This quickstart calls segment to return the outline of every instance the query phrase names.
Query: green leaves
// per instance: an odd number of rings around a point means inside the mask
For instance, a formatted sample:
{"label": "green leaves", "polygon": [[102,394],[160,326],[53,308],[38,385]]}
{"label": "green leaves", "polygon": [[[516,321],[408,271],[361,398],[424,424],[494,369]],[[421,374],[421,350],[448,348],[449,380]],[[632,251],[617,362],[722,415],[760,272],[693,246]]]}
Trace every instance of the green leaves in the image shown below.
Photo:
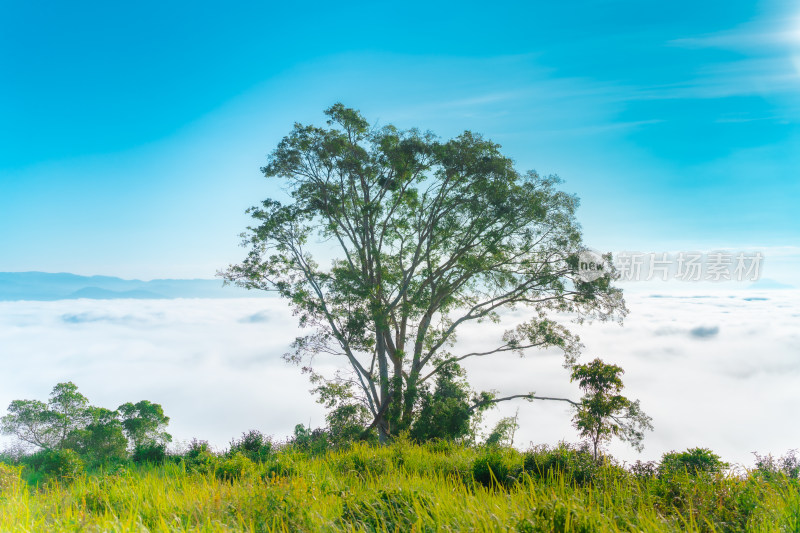
{"label": "green leaves", "polygon": [[47,403],[36,400],[13,400],[8,408],[8,414],[0,420],[0,428],[4,434],[14,435],[24,443],[46,450],[75,450],[87,463],[96,464],[126,457],[128,444],[125,434],[130,438],[134,447],[158,445],[164,445],[172,439],[164,430],[169,421],[160,405],[144,400],[135,404],[125,403],[115,411],[90,405],[88,399],[79,392],[77,386],[73,382],[58,383],[53,389]]}
{"label": "green leaves", "polygon": [[60,441],[56,424],[58,420],[57,414],[49,410],[45,403],[35,400],[13,400],[8,408],[8,414],[1,419],[2,433],[9,435],[13,435],[23,442],[47,449],[56,447]]}
{"label": "green leaves", "polygon": [[621,367],[604,363],[599,357],[587,364],[574,366],[571,376],[571,381],[578,381],[580,387],[585,393],[573,418],[573,424],[582,436],[592,441],[595,459],[601,443],[616,435],[640,451],[645,430],[652,430],[651,418],[642,412],[638,401],[632,401],[620,394],[623,387],[621,376],[624,372]]}
{"label": "green leaves", "polygon": [[[518,306],[528,307],[536,318],[530,324],[517,326],[494,352],[552,346],[562,349],[568,364],[574,362],[581,345],[565,326],[556,326],[549,314],[572,313],[579,318],[607,320],[625,314],[621,292],[612,286],[613,272],[587,286],[578,278],[575,258],[584,248],[575,215],[578,199],[557,189],[558,177],[519,172],[497,144],[469,131],[447,141],[415,129],[403,131],[391,125],[374,129],[358,111],[338,103],[326,110],[329,128],[297,124],[270,155],[263,172],[269,179],[279,179],[290,201],[282,203],[270,198],[249,211],[255,223],[245,235],[244,245],[250,249],[244,261],[222,273],[226,280],[248,288],[277,291],[295,309],[301,327],[314,330],[288,359],[298,362],[323,354],[343,357],[352,372],[342,379],[374,417],[383,436],[409,426],[422,407],[416,393],[427,380],[437,377],[444,364],[481,354],[450,354],[461,327],[486,320],[499,320],[500,311]],[[328,258],[322,266],[313,259],[321,254]]]}
{"label": "green leaves", "polygon": [[128,437],[136,448],[147,446],[162,445],[171,441],[173,437],[164,431],[169,421],[169,417],[165,416],[161,405],[143,400],[134,404],[129,402],[122,405],[118,408],[122,421],[122,425]]}

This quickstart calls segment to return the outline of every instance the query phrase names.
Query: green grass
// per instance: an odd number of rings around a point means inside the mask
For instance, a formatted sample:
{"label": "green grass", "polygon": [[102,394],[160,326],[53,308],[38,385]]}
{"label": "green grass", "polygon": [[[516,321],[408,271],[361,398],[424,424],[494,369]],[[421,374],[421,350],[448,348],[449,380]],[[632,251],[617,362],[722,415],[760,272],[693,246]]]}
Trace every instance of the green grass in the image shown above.
{"label": "green grass", "polygon": [[131,465],[81,474],[72,479],[47,479],[31,486],[25,479],[42,479],[17,467],[0,466],[0,531],[165,531],[251,531],[255,532],[336,531],[397,532],[458,531],[587,532],[616,531],[727,531],[800,532],[800,490],[797,480],[751,472],[738,475],[714,475],[634,476],[618,466],[599,467],[589,481],[557,472],[525,472],[525,455],[513,450],[486,451],[449,445],[421,446],[401,443],[383,448],[355,445],[349,449],[312,457],[288,448],[258,464],[240,455],[198,463],[178,460],[161,465]]}

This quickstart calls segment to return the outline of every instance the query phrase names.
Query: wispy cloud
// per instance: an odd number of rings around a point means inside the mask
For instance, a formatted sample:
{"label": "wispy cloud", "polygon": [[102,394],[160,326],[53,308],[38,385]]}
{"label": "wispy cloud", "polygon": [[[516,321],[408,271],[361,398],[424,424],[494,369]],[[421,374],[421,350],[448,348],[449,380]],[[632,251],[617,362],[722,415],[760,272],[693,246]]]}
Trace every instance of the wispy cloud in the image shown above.
{"label": "wispy cloud", "polygon": [[750,21],[731,29],[689,37],[674,39],[669,42],[670,45],[689,48],[715,48],[745,52],[750,52],[761,49],[800,49],[800,17],[783,17],[781,18],[772,18]]}

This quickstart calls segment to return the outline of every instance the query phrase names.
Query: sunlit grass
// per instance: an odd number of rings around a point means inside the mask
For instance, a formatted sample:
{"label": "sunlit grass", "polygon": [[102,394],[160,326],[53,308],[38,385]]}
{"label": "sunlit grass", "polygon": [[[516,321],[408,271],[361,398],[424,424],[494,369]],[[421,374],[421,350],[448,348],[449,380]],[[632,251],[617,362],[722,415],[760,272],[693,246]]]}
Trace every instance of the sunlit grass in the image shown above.
{"label": "sunlit grass", "polygon": [[202,472],[181,461],[159,465],[137,465],[80,475],[76,479],[52,480],[31,487],[20,478],[18,469],[5,468],[0,480],[0,531],[162,531],[166,532],[245,531],[251,532],[338,531],[522,531],[526,532],[675,531],[800,531],[800,492],[797,481],[779,477],[768,480],[754,474],[691,477],[686,475],[667,480],[632,476],[618,467],[602,469],[593,481],[580,487],[559,474],[535,478],[522,471],[523,455],[513,450],[497,452],[514,476],[482,483],[473,478],[473,466],[485,451],[453,446],[419,446],[404,443],[382,448],[359,446],[314,457],[285,450],[261,465],[242,460],[227,469],[213,468]]}

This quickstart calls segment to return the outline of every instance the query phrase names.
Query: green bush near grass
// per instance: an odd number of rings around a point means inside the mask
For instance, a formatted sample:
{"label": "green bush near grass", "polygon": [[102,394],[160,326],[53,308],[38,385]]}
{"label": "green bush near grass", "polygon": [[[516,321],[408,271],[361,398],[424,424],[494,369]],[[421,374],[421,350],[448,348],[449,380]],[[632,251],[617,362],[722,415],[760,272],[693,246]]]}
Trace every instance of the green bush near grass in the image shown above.
{"label": "green bush near grass", "polygon": [[705,474],[715,475],[722,472],[729,467],[728,463],[723,462],[719,456],[715,454],[710,450],[705,448],[692,448],[682,452],[671,452],[664,454],[658,469],[659,476],[668,477],[681,474],[685,472],[690,476],[697,476]]}
{"label": "green bush near grass", "polygon": [[26,478],[29,483],[37,483],[41,481],[57,480],[63,482],[67,482],[74,479],[83,474],[85,464],[77,452],[71,449],[61,449],[59,450],[43,450],[22,459],[22,463],[26,468],[22,471],[27,474]]}
{"label": "green bush near grass", "polygon": [[529,475],[535,478],[544,480],[555,477],[563,477],[569,482],[582,486],[586,485],[595,480],[602,464],[594,460],[592,453],[586,445],[572,446],[563,442],[554,447],[549,447],[545,445],[535,447],[525,453],[523,463],[524,471]]}

